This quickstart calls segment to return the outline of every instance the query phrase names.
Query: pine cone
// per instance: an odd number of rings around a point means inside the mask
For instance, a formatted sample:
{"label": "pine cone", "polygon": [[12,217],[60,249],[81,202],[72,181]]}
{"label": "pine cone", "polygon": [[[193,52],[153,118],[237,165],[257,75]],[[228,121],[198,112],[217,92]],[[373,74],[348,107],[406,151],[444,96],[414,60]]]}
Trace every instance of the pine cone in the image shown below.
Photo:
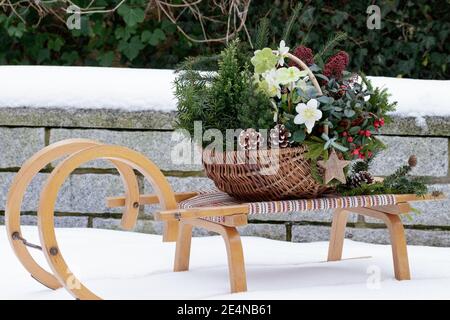
{"label": "pine cone", "polygon": [[417,164],[417,157],[415,155],[411,155],[408,160],[408,164],[411,168],[416,166]]}
{"label": "pine cone", "polygon": [[291,134],[288,129],[286,129],[284,125],[280,124],[277,124],[274,128],[270,130],[270,145],[273,147],[285,148],[289,146],[289,139],[291,136]]}
{"label": "pine cone", "polygon": [[261,134],[254,129],[253,128],[249,128],[249,129],[244,130],[239,134],[238,141],[240,147],[246,150],[257,150],[264,141],[264,140]]}
{"label": "pine cone", "polygon": [[359,172],[354,174],[348,177],[347,178],[347,186],[354,188],[360,187],[363,184],[369,184],[373,183],[374,180],[373,175],[366,171],[361,171]]}

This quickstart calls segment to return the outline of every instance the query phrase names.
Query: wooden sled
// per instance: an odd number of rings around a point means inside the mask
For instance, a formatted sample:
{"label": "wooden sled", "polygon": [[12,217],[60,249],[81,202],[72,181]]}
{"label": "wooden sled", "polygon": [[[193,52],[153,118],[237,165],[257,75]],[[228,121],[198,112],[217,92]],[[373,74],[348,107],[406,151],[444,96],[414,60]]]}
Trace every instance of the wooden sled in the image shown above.
{"label": "wooden sled", "polygon": [[[328,261],[341,260],[348,213],[354,213],[379,219],[385,222],[390,234],[395,276],[397,280],[410,280],[410,274],[405,235],[400,215],[410,211],[409,201],[419,201],[443,199],[429,195],[420,198],[414,195],[391,195],[348,197],[266,202],[241,203],[218,191],[174,193],[166,178],[155,164],[143,155],[125,147],[106,145],[88,139],[70,139],[55,143],[43,149],[26,161],[14,179],[9,192],[6,205],[5,220],[9,240],[17,257],[33,278],[49,288],[54,289],[64,287],[77,299],[101,299],[82,284],[72,272],[65,261],[55,236],[54,217],[55,204],[59,190],[71,173],[85,163],[97,159],[105,159],[111,161],[118,171],[124,184],[125,196],[107,198],[108,207],[124,207],[121,223],[122,228],[129,230],[133,228],[137,220],[140,206],[159,203],[162,209],[155,214],[155,219],[164,222],[163,241],[176,241],[176,249],[174,271],[187,271],[189,267],[192,228],[196,226],[220,234],[224,241],[227,252],[231,292],[242,292],[247,290],[246,276],[243,249],[237,227],[247,224],[247,215],[288,212],[296,212],[327,209],[334,209],[328,255]],[[33,177],[47,165],[63,157],[67,157],[60,162],[50,174],[41,192],[38,213],[38,225],[41,245],[30,244],[22,235],[20,227],[20,209],[24,194]],[[140,195],[135,170],[139,171],[151,184],[156,194]],[[35,261],[28,250],[29,247],[42,250],[53,274],[48,272]]]}

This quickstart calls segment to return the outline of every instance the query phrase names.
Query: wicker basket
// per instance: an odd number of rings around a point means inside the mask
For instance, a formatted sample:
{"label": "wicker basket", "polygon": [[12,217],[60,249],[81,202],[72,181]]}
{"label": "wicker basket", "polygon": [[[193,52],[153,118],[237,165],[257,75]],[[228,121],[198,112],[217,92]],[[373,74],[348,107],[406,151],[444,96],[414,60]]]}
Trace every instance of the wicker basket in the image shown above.
{"label": "wicker basket", "polygon": [[[217,188],[240,200],[251,201],[262,201],[301,198],[314,198],[325,192],[330,191],[330,187],[318,183],[311,174],[311,166],[309,161],[304,158],[306,146],[301,147],[250,151],[232,151],[218,154],[210,150],[203,151],[203,164],[207,176],[213,180]],[[285,56],[294,61],[303,69],[307,71],[308,75],[319,95],[322,95],[321,88],[311,70],[299,59],[291,54]]]}
{"label": "wicker basket", "polygon": [[236,151],[219,154],[214,154],[210,151],[203,151],[203,163],[207,176],[213,180],[217,188],[240,200],[251,201],[261,201],[303,198],[315,198],[321,194],[331,190],[328,186],[323,186],[316,181],[311,174],[310,162],[303,157],[306,149],[303,145],[299,147],[278,149],[276,153],[271,150],[247,151]]}

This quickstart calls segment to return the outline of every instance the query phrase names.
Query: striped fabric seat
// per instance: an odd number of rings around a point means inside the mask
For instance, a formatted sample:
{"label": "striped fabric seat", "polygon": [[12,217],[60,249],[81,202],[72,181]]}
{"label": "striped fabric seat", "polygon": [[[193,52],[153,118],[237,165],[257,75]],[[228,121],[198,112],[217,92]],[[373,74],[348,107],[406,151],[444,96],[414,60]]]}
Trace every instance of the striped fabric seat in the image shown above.
{"label": "striped fabric seat", "polygon": [[[234,199],[227,194],[217,190],[207,190],[192,198],[180,202],[178,207],[183,209],[201,207],[210,207],[225,206],[248,203],[249,207],[249,215],[257,215],[300,212],[313,211],[342,208],[370,207],[392,205],[396,204],[396,199],[394,195],[374,195],[334,197],[326,197],[314,199],[304,199],[258,202],[245,202]],[[217,222],[223,222],[225,217],[207,217],[205,219]]]}

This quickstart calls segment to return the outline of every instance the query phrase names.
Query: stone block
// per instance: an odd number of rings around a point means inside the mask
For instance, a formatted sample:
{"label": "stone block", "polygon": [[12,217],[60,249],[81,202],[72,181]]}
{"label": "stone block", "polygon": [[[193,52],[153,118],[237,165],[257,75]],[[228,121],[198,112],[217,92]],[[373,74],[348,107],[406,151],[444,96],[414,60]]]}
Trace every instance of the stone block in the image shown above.
{"label": "stone block", "polygon": [[[142,153],[155,163],[161,170],[172,171],[202,171],[202,165],[189,163],[190,159],[185,163],[181,163],[174,155],[175,146],[179,143],[179,137],[172,132],[164,131],[128,131],[106,130],[91,129],[87,130],[75,129],[52,129],[50,133],[50,141],[51,143],[70,138],[83,138],[90,139],[108,144],[124,146]],[[87,162],[83,167],[96,168],[111,168],[113,167],[108,161],[96,161]]]}
{"label": "stone block", "polygon": [[[419,210],[419,213],[412,212],[407,215],[402,215],[402,220],[405,225],[441,226],[450,226],[450,184],[437,184],[435,185],[430,185],[429,188],[430,192],[433,190],[438,190],[444,193],[446,197],[446,200],[430,201],[424,201],[410,202],[410,205],[414,208]],[[381,221],[370,217],[364,217],[365,221],[369,223],[382,223]]]}
{"label": "stone block", "polygon": [[87,105],[85,109],[71,108],[37,108],[25,106],[21,108],[5,107],[0,108],[0,125],[29,126],[45,127],[90,128],[113,128],[120,129],[169,130],[174,128],[174,124],[176,119],[175,112],[166,112],[150,110],[140,111],[132,111],[112,109],[106,109],[90,108]]}
{"label": "stone block", "polygon": [[[55,227],[60,228],[86,228],[88,224],[88,217],[78,216],[56,216],[54,220]],[[31,215],[21,215],[21,225],[26,226],[36,226],[38,223],[37,216]]]}
{"label": "stone block", "polygon": [[[197,191],[203,189],[213,188],[214,184],[212,180],[208,178],[202,177],[187,177],[183,178],[179,177],[167,177],[168,181],[172,187],[175,192],[180,192]],[[156,211],[160,209],[159,205],[149,205],[145,207],[144,212],[147,214],[151,214]],[[151,185],[146,181],[144,183],[144,191],[146,194],[153,193],[153,189]]]}
{"label": "stone block", "polygon": [[418,160],[418,164],[411,172],[412,175],[438,177],[443,177],[448,175],[449,160],[448,157],[449,152],[448,147],[448,138],[414,137],[379,136],[380,140],[384,142],[388,148],[378,154],[372,163],[370,171],[377,176],[385,176],[392,173],[403,164],[406,164],[410,155],[416,155]]}
{"label": "stone block", "polygon": [[45,133],[44,128],[14,128],[0,127],[0,168],[6,168],[21,167],[24,162],[36,152],[45,147]]}
{"label": "stone block", "polygon": [[271,224],[259,223],[257,224],[249,224],[238,228],[241,236],[249,236],[262,237],[277,240],[286,240],[286,226],[283,224]]}

